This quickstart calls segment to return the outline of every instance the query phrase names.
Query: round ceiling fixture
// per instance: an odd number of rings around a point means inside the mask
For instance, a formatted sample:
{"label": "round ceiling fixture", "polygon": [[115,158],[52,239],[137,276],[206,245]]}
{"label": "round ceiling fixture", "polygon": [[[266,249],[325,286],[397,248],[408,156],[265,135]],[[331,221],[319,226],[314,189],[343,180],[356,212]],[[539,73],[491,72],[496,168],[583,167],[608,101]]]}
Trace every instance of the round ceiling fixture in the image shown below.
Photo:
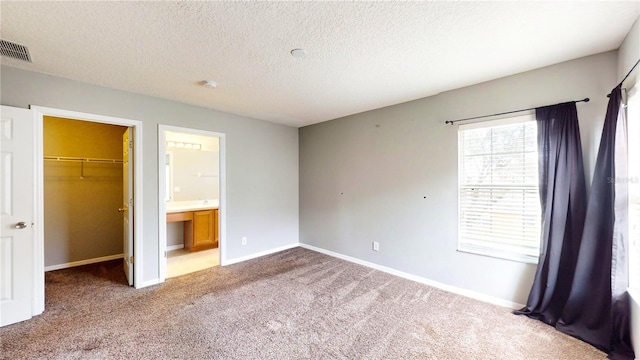
{"label": "round ceiling fixture", "polygon": [[203,80],[202,83],[203,86],[209,88],[215,88],[217,87],[217,83],[215,81],[211,80]]}
{"label": "round ceiling fixture", "polygon": [[294,57],[300,58],[304,58],[306,55],[306,50],[297,48],[290,51],[291,55]]}

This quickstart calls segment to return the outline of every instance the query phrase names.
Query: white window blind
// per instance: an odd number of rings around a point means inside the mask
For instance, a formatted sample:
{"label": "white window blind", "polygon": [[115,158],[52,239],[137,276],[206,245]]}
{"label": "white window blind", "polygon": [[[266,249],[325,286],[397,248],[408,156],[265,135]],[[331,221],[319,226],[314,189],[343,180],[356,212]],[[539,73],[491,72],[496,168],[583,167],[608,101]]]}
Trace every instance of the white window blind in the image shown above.
{"label": "white window blind", "polygon": [[640,96],[637,86],[630,90],[627,102],[628,136],[628,146],[629,184],[628,188],[629,192],[629,245],[630,249],[629,260],[630,267],[629,286],[635,296],[640,297]]}
{"label": "white window blind", "polygon": [[537,130],[533,115],[513,118],[459,126],[459,238],[458,249],[462,251],[533,263],[537,262],[539,255],[541,213],[538,186],[538,173]]}

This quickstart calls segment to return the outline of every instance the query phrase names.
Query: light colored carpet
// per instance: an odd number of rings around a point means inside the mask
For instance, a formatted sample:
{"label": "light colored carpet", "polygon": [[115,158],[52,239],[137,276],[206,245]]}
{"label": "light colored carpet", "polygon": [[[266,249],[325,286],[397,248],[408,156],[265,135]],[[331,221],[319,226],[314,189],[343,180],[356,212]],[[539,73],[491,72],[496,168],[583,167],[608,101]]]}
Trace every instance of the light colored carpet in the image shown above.
{"label": "light colored carpet", "polygon": [[491,305],[446,292],[301,248],[294,249],[227,267],[216,267],[168,280],[160,285],[138,290],[125,286],[120,261],[96,264],[46,273],[46,312],[30,320],[0,329],[2,359],[358,359],[606,359],[605,354],[538,321],[511,314],[509,309]]}

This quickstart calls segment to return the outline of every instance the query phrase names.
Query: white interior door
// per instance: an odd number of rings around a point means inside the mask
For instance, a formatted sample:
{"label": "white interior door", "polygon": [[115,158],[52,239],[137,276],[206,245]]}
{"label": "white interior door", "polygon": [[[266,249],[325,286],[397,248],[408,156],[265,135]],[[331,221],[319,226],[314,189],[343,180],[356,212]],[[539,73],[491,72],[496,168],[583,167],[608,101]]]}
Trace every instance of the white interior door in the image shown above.
{"label": "white interior door", "polygon": [[123,226],[124,236],[124,242],[123,246],[124,250],[124,259],[123,261],[124,269],[129,285],[133,285],[134,258],[133,245],[134,240],[133,235],[133,228],[134,224],[133,217],[133,167],[133,138],[131,135],[132,128],[128,128],[123,135],[123,206],[120,210],[123,214],[124,222]]}
{"label": "white interior door", "polygon": [[31,110],[1,106],[0,111],[0,208],[1,218],[0,241],[0,326],[6,325],[29,319],[32,315],[34,244],[34,232],[33,228],[34,214],[34,137],[35,121]]}

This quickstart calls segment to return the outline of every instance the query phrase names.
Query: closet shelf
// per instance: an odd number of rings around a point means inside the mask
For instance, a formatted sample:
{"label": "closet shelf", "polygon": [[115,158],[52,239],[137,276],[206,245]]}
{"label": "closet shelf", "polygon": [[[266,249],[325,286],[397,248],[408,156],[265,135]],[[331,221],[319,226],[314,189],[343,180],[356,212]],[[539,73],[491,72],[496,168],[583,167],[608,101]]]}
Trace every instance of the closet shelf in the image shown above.
{"label": "closet shelf", "polygon": [[118,159],[112,159],[90,158],[71,157],[53,156],[44,156],[44,160],[57,161],[75,162],[107,163],[122,164],[124,160]]}

